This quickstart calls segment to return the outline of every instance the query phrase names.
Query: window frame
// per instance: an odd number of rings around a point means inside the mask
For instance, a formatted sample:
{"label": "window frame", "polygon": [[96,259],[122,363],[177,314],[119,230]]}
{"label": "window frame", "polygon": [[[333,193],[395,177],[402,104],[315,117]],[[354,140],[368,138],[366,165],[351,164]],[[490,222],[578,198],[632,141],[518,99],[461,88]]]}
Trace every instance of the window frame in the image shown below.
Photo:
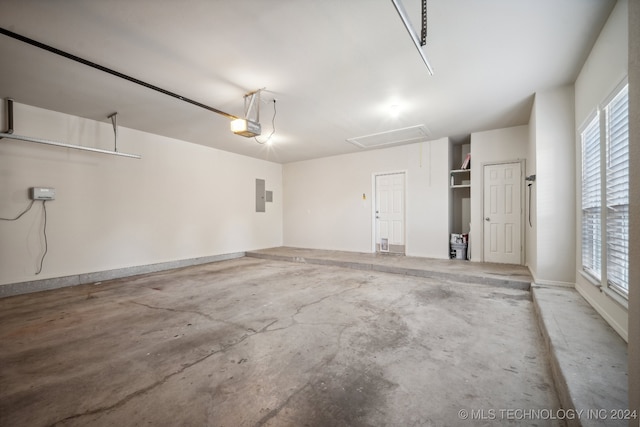
{"label": "window frame", "polygon": [[[580,255],[582,271],[593,281],[600,282],[603,275],[602,264],[602,177],[602,158],[601,141],[602,115],[599,108],[590,114],[585,122],[579,130],[581,153],[581,222],[580,232],[581,234]],[[597,126],[597,149],[596,154],[598,159],[597,170],[597,184],[598,188],[597,195],[599,206],[595,207],[585,207],[585,196],[585,134],[589,134],[592,126]],[[598,213],[597,220],[597,230],[600,234],[597,244],[591,244],[591,251],[596,252],[593,262],[585,263],[585,244],[584,240],[585,232],[585,209],[596,209]]]}
{"label": "window frame", "polygon": [[[626,239],[626,289],[610,279],[608,270],[609,264],[609,245],[612,235],[608,232],[615,217],[609,215],[609,201],[610,196],[608,179],[609,169],[609,150],[610,146],[609,131],[610,108],[613,102],[626,90],[628,99],[628,80],[626,76],[603,101],[591,113],[577,130],[580,144],[580,234],[580,273],[591,283],[628,309],[628,268],[629,264],[628,253],[628,204],[629,200],[627,194]],[[599,187],[599,215],[600,247],[592,243],[600,253],[596,264],[599,263],[600,271],[591,268],[593,263],[585,266],[584,249],[591,245],[585,244],[585,156],[585,134],[597,123],[598,129],[598,158],[599,164],[597,168],[599,173],[598,181]],[[629,171],[627,162],[626,175],[626,183],[627,189],[629,184]],[[627,112],[626,125],[628,129],[629,119],[627,102]],[[629,144],[627,130],[626,150]]]}
{"label": "window frame", "polygon": [[[606,222],[605,226],[607,231],[605,245],[607,246],[606,259],[602,259],[607,265],[606,272],[607,287],[627,298],[629,290],[629,196],[629,94],[628,84],[625,83],[617,87],[612,96],[608,99],[604,108],[605,114],[605,149],[606,153],[604,174],[606,179],[602,190],[606,195]],[[621,127],[614,121],[619,121],[622,117],[611,114],[612,108],[618,106],[613,102],[617,102],[620,96],[626,96],[626,104],[624,108],[626,116],[626,122]],[[614,143],[618,144],[622,141],[623,145],[615,145],[616,150],[623,151],[622,156],[618,155],[617,163],[613,161],[611,151]],[[626,212],[621,216],[616,216],[616,212],[620,212],[622,207]],[[612,129],[617,130],[618,134],[613,134]],[[618,239],[613,238],[615,234],[620,235]],[[618,159],[623,156],[622,162]],[[617,223],[622,219],[622,224]],[[623,232],[618,232],[621,227]],[[622,254],[616,258],[616,254]],[[624,187],[621,192],[620,186]]]}

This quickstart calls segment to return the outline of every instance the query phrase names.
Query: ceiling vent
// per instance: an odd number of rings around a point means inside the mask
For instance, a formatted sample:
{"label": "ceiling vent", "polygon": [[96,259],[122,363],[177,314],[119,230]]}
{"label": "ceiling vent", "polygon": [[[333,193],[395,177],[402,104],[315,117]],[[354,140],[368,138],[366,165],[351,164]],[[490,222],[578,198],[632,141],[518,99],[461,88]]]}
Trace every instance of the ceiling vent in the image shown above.
{"label": "ceiling vent", "polygon": [[425,125],[418,125],[409,127],[368,135],[358,137],[348,138],[347,141],[361,148],[371,148],[395,144],[406,144],[420,142],[428,140],[429,136],[429,132]]}

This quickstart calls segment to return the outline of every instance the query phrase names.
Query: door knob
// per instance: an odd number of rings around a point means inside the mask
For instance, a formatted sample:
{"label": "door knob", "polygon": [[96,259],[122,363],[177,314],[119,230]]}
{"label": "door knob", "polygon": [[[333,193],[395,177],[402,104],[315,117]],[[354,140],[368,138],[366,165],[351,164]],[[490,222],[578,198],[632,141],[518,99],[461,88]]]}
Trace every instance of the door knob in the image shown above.
{"label": "door knob", "polygon": [[487,217],[486,216],[485,221],[489,222],[491,220],[489,219],[491,218]]}

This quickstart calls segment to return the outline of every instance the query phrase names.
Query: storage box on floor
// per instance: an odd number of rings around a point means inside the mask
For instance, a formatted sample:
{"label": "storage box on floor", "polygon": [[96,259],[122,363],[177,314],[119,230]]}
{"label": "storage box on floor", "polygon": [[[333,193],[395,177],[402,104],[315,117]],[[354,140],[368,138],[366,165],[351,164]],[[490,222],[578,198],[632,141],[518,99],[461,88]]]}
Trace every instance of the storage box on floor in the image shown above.
{"label": "storage box on floor", "polygon": [[452,233],[450,240],[450,258],[460,259],[467,260],[468,234],[458,234]]}

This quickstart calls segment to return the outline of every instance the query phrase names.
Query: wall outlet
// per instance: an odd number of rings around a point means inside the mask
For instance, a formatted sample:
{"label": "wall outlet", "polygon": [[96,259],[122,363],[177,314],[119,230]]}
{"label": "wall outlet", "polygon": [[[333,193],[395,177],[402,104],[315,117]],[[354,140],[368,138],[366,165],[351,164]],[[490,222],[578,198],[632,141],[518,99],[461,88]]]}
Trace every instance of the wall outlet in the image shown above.
{"label": "wall outlet", "polygon": [[30,190],[30,198],[33,200],[55,200],[55,188],[36,187],[32,187]]}

